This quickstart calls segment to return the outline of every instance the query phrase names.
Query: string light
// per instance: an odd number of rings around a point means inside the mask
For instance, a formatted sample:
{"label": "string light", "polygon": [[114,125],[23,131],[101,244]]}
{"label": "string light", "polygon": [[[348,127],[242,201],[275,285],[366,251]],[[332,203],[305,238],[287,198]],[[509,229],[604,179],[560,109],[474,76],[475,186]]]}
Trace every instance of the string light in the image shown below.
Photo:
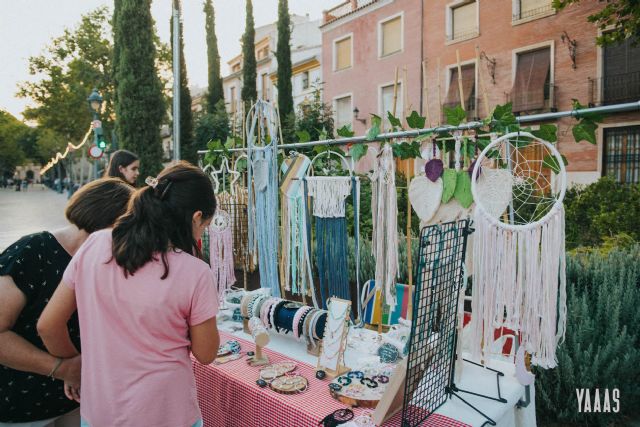
{"label": "string light", "polygon": [[62,155],[59,151],[47,164],[47,165],[42,168],[40,172],[41,175],[45,174],[48,170],[59,162],[59,160],[66,158],[66,157],[70,151],[79,149],[86,143],[93,130],[91,126],[85,135],[81,143],[77,145],[73,145],[70,141],[67,145],[66,149]]}

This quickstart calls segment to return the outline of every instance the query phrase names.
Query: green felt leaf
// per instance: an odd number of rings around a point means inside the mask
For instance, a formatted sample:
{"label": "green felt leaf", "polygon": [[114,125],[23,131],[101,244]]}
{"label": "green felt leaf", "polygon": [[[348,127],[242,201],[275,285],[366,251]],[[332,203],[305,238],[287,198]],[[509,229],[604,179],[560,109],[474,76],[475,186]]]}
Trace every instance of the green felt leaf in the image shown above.
{"label": "green felt leaf", "polygon": [[237,160],[235,167],[238,172],[243,172],[247,170],[247,159],[244,157]]}
{"label": "green felt leaf", "polygon": [[351,130],[351,125],[349,124],[350,125],[345,125],[339,129],[337,131],[337,135],[341,137],[353,137],[355,133]]}
{"label": "green felt leaf", "polygon": [[420,143],[416,141],[409,142],[405,142],[393,144],[392,149],[394,157],[404,160],[412,158],[416,158],[420,156]]}
{"label": "green felt leaf", "polygon": [[595,133],[597,129],[597,124],[592,122],[583,120],[572,128],[572,133],[576,142],[580,142],[584,140],[590,143],[595,145],[597,142]]}
{"label": "green felt leaf", "polygon": [[373,113],[371,119],[372,125],[369,129],[366,134],[366,138],[368,141],[375,140],[380,133],[381,131],[381,125],[382,119],[378,116],[374,114]]}
{"label": "green felt leaf", "polygon": [[413,129],[421,129],[425,128],[426,118],[421,116],[414,110],[411,114],[410,116],[406,117],[406,120],[409,127]]}
{"label": "green felt leaf", "polygon": [[[543,162],[543,167],[546,167],[551,169],[556,174],[560,172],[560,167],[558,162],[555,156],[550,154],[544,157]],[[568,162],[565,156],[561,155],[564,165],[567,166]]]}
{"label": "green felt leaf", "polygon": [[447,124],[455,126],[459,125],[466,120],[466,112],[459,105],[454,108],[450,108],[444,107],[445,115]]}
{"label": "green felt leaf", "polygon": [[328,133],[325,127],[323,127],[321,131],[319,133],[319,140],[326,140],[328,137]]}
{"label": "green felt leaf", "polygon": [[364,156],[365,156],[368,150],[368,145],[363,143],[359,143],[361,144],[355,144],[350,147],[349,152],[351,156],[354,160],[356,162],[359,160]]}
{"label": "green felt leaf", "polygon": [[537,137],[546,141],[553,143],[557,141],[557,126],[549,124],[541,124],[539,130],[534,130],[530,132]]}
{"label": "green felt leaf", "polygon": [[465,208],[468,208],[473,202],[473,198],[471,190],[471,179],[469,174],[466,170],[462,170],[458,172],[457,171],[456,184],[453,197]]}
{"label": "green felt leaf", "polygon": [[453,169],[445,169],[442,176],[443,182],[442,202],[447,203],[453,197],[455,190],[457,182],[457,172]]}
{"label": "green felt leaf", "polygon": [[298,138],[299,142],[304,143],[310,141],[311,137],[308,131],[304,130],[300,131],[296,131],[296,135]]}
{"label": "green felt leaf", "polygon": [[393,128],[401,128],[402,126],[401,121],[390,112],[387,112],[387,117],[390,123]]}

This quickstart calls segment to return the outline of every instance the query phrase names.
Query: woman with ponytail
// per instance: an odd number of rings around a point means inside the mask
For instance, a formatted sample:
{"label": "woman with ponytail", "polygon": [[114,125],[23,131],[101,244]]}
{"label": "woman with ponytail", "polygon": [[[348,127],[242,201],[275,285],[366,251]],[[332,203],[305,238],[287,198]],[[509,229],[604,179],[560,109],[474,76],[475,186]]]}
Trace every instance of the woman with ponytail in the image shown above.
{"label": "woman with ponytail", "polygon": [[66,358],[78,351],[69,339],[66,322],[77,307],[82,345],[82,385],[65,383],[65,392],[69,398],[81,401],[82,426],[146,425],[161,426],[200,426],[202,418],[198,407],[189,351],[203,364],[211,363],[217,355],[219,340],[215,317],[219,308],[211,271],[201,257],[197,241],[212,219],[216,206],[215,198],[210,181],[201,170],[184,161],[164,170],[157,178],[146,178],[147,186],[135,192],[127,211],[117,222],[113,229],[94,233],[80,249],[66,270],[61,282],[38,322],[38,330],[44,343],[51,353]]}

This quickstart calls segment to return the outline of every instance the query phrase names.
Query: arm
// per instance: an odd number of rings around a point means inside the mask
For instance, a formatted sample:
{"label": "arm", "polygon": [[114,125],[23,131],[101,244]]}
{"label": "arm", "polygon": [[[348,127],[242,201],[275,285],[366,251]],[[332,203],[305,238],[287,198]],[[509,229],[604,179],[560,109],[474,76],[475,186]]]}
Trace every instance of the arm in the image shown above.
{"label": "arm", "polygon": [[[50,374],[58,362],[57,358],[38,348],[11,330],[26,304],[26,297],[17,287],[10,276],[0,276],[0,364],[16,370],[31,372],[46,376]],[[80,377],[79,357],[74,359],[63,360],[54,374],[55,378],[64,380],[73,377]]]}
{"label": "arm", "polygon": [[44,344],[52,354],[60,357],[67,358],[80,354],[71,341],[67,327],[67,323],[72,315],[76,310],[75,292],[62,282],[58,286],[51,299],[45,308],[41,315],[37,325],[38,332]]}
{"label": "arm", "polygon": [[191,350],[196,359],[203,364],[210,364],[217,356],[220,340],[215,316],[203,322],[194,326],[190,326]]}

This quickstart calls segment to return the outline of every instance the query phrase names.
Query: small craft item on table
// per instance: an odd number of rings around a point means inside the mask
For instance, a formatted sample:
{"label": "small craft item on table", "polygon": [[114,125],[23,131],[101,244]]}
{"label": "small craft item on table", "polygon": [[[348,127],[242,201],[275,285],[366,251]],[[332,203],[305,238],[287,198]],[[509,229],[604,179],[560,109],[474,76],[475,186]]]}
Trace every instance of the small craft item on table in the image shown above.
{"label": "small craft item on table", "polygon": [[344,359],[344,354],[349,328],[349,316],[352,302],[334,297],[329,300],[327,318],[321,350],[318,360],[318,369],[324,370],[330,378],[341,375],[344,372],[350,370],[343,365]]}
{"label": "small craft item on table", "polygon": [[270,388],[274,391],[283,394],[295,394],[304,392],[308,387],[308,380],[304,376],[297,374],[288,374],[281,376],[274,379],[269,383]]}
{"label": "small craft item on table", "polygon": [[350,406],[369,408],[375,408],[385,392],[390,381],[390,376],[382,374],[367,375],[362,371],[351,371],[338,377],[329,384],[329,389],[332,396],[341,402]]}
{"label": "small craft item on table", "polygon": [[279,281],[277,253],[279,244],[278,239],[278,178],[277,153],[279,117],[277,111],[269,102],[258,100],[247,114],[248,170],[248,207],[249,211],[248,240],[250,250],[258,249],[260,279],[261,287],[270,288],[273,296],[281,296]]}
{"label": "small craft item on table", "polygon": [[352,410],[348,409],[338,409],[329,414],[321,420],[318,424],[318,426],[327,427],[335,427],[339,425],[344,424],[350,421],[354,418],[354,414]]}
{"label": "small craft item on table", "polygon": [[261,366],[269,363],[268,357],[264,354],[262,350],[270,341],[268,332],[258,317],[252,317],[249,321],[249,329],[256,346],[255,352],[248,358],[247,362],[252,366]]}
{"label": "small craft item on table", "polygon": [[267,366],[261,369],[259,374],[260,378],[266,381],[270,381],[295,370],[297,366],[296,362],[288,361],[282,361]]}

